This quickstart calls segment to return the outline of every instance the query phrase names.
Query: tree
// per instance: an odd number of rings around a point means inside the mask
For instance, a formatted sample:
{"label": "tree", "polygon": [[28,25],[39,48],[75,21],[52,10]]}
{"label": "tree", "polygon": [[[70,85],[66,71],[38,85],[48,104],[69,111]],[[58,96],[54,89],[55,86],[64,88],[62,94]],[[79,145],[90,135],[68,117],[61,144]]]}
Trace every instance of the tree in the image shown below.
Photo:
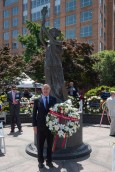
{"label": "tree", "polygon": [[26,69],[26,73],[33,79],[39,81],[37,82],[42,82],[43,81],[44,73],[44,59],[43,55],[37,55],[39,56],[34,56],[32,57],[30,62],[28,64],[27,62]]}
{"label": "tree", "polygon": [[99,84],[101,85],[114,86],[115,84],[115,51],[111,51],[105,50],[106,51],[102,51],[94,55],[94,57],[99,58],[99,62],[97,64],[96,63],[94,67],[97,72],[98,72],[99,80],[100,80]]}
{"label": "tree", "polygon": [[37,56],[35,55],[42,54],[43,52],[43,48],[40,41],[39,37],[40,29],[40,25],[37,23],[32,22],[27,20],[26,22],[26,26],[30,33],[23,36],[19,35],[18,38],[19,42],[23,43],[21,44],[25,46],[25,50],[23,56],[26,62],[29,62],[30,61],[32,56]]}
{"label": "tree", "polygon": [[63,47],[64,51],[63,56],[63,65],[65,80],[68,81],[73,81],[77,83],[81,87],[94,87],[97,83],[98,78],[97,73],[93,68],[93,65],[98,62],[98,58],[94,57],[91,56],[93,51],[93,45],[89,45],[88,43],[81,43],[76,41],[78,40],[74,39],[75,40],[70,39],[66,41],[65,40]]}
{"label": "tree", "polygon": [[0,49],[0,88],[3,88],[9,85],[10,85],[15,82],[16,77],[18,77],[24,69],[24,64],[25,64],[23,59],[22,58],[22,57],[15,55],[17,56],[10,55],[9,51],[11,50],[7,47],[3,47],[1,48]]}

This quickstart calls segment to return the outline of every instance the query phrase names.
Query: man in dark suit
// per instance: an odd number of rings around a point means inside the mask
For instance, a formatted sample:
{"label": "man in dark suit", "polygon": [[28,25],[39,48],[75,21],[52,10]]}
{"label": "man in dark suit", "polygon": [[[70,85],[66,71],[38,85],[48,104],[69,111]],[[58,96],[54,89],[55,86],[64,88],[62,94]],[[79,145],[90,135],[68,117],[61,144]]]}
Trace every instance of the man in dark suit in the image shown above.
{"label": "man in dark suit", "polygon": [[15,125],[16,123],[20,133],[21,131],[22,133],[22,130],[20,118],[20,113],[19,115],[20,111],[20,104],[21,94],[20,92],[16,90],[16,86],[14,84],[12,87],[12,90],[7,93],[7,101],[9,102],[9,106],[11,118],[11,133],[14,133],[15,127]]}
{"label": "man in dark suit", "polygon": [[56,98],[53,97],[49,95],[50,91],[51,90],[49,85],[48,84],[44,84],[42,88],[42,94],[40,98],[34,100],[33,115],[33,128],[36,135],[37,133],[37,142],[38,156],[39,168],[43,168],[44,166],[43,164],[44,162],[43,152],[45,139],[47,142],[47,156],[46,165],[50,167],[53,167],[52,160],[52,151],[53,139],[53,135],[46,125],[46,117],[48,113],[50,107],[54,106],[56,103]]}

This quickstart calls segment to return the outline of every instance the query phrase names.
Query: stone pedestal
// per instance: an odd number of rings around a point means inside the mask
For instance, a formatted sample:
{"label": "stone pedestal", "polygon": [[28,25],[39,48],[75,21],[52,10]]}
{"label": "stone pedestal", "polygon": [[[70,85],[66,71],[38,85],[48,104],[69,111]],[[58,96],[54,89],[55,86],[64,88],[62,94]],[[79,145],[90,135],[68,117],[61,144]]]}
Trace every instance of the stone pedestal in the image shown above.
{"label": "stone pedestal", "polygon": [[[87,155],[91,152],[91,148],[90,145],[83,143],[83,139],[82,126],[82,114],[80,114],[80,127],[77,132],[67,139],[67,141],[66,148],[64,149],[61,148],[63,139],[59,139],[57,142],[55,152],[53,154],[53,159],[70,159],[77,158]],[[26,151],[29,155],[37,157],[37,150],[35,144],[36,146],[36,136],[34,136],[34,143],[30,143],[28,146],[27,144]],[[46,147],[44,150],[44,156],[46,156]]]}

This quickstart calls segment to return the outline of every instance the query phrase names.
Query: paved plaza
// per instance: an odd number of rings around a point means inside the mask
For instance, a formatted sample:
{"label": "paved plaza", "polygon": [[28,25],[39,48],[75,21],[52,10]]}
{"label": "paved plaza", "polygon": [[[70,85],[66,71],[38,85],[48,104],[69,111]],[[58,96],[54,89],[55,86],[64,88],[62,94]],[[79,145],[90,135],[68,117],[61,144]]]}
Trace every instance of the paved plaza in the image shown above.
{"label": "paved plaza", "polygon": [[112,142],[114,142],[115,141],[115,137],[113,137],[109,136],[110,129],[110,125],[102,125],[101,127],[98,125],[91,125],[85,124],[83,128],[83,141],[91,146],[92,150],[91,154],[88,156],[83,157],[78,159],[70,160],[57,160],[53,161],[53,163],[55,167],[51,169],[49,169],[45,164],[44,168],[39,170],[38,167],[37,159],[36,158],[29,155],[25,152],[25,149],[28,144],[33,142],[34,138],[33,130],[31,124],[22,124],[23,128],[23,134],[19,134],[17,129],[17,127],[14,135],[9,134],[10,130],[10,126],[8,125],[4,126],[5,139],[6,147],[6,153],[4,157],[4,155],[0,155],[0,172],[111,172],[112,166]]}

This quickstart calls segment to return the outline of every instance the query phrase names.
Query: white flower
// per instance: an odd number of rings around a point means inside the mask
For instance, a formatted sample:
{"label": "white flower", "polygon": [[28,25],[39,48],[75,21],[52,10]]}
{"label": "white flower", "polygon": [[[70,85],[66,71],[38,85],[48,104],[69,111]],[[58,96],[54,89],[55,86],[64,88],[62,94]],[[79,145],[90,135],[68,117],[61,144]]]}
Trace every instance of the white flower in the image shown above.
{"label": "white flower", "polygon": [[67,126],[65,126],[65,131],[69,131],[69,127]]}
{"label": "white flower", "polygon": [[65,101],[67,104],[72,105],[72,103],[71,99],[67,99],[69,100]]}
{"label": "white flower", "polygon": [[49,130],[51,130],[52,132],[53,128],[52,126],[51,126],[49,126]]}
{"label": "white flower", "polygon": [[58,134],[60,138],[61,136],[64,137],[65,135],[63,131],[61,129],[60,131],[59,129]]}
{"label": "white flower", "polygon": [[49,116],[47,116],[46,119],[46,121],[49,121]]}
{"label": "white flower", "polygon": [[54,127],[57,132],[59,130],[59,126],[57,125],[54,126]]}
{"label": "white flower", "polygon": [[59,126],[61,130],[64,129],[64,125],[63,124],[59,124]]}
{"label": "white flower", "polygon": [[68,108],[65,108],[64,112],[67,113],[68,113]]}

